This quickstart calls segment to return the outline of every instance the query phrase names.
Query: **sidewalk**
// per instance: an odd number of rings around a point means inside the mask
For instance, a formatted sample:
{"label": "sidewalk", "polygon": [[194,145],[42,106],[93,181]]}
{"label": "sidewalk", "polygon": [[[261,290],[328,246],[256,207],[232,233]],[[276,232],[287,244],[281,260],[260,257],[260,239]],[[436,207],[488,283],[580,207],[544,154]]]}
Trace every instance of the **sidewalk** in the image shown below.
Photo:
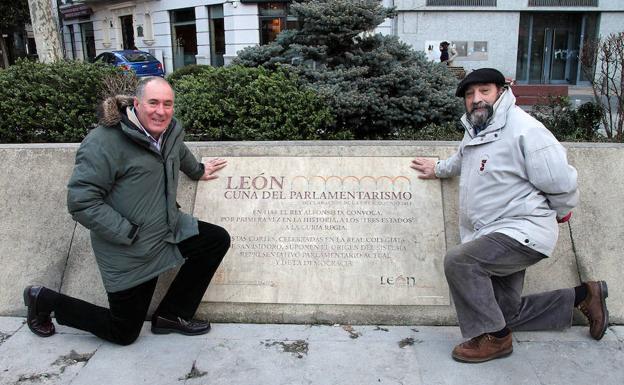
{"label": "sidewalk", "polygon": [[224,384],[266,385],[289,384],[350,384],[357,385],[380,384],[431,385],[471,384],[480,385],[539,385],[624,385],[624,326],[612,326],[600,343],[591,339],[586,327],[577,327],[561,332],[519,332],[514,334],[514,352],[510,357],[481,364],[460,364],[449,358],[453,346],[462,340],[457,327],[405,326],[344,326],[213,324],[213,330],[208,335],[193,337],[174,335],[157,336],[150,334],[148,322],[136,343],[126,347],[116,346],[70,328],[58,327],[56,336],[41,339],[30,332],[22,318],[0,316],[0,385],[49,384],[95,385]]}

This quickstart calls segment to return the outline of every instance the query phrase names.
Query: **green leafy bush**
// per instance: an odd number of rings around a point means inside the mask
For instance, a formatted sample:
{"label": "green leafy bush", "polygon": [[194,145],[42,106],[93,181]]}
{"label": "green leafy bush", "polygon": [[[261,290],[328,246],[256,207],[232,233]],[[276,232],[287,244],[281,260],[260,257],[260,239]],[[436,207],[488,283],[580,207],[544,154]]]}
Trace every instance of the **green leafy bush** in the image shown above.
{"label": "green leafy bush", "polygon": [[577,109],[572,108],[569,98],[560,96],[551,96],[546,104],[535,106],[530,113],[555,135],[558,140],[565,141],[599,141],[604,139],[599,132],[601,116],[601,106],[593,102],[589,102],[582,105]]}
{"label": "green leafy bush", "polygon": [[430,124],[420,129],[413,129],[405,128],[398,131],[396,139],[403,140],[449,141],[461,141],[464,135],[464,128],[460,121],[450,121],[442,124]]}
{"label": "green leafy bush", "polygon": [[205,71],[210,71],[212,67],[208,65],[204,65],[190,64],[192,65],[187,65],[178,69],[171,73],[166,76],[166,78],[171,85],[175,88],[175,85],[182,77],[190,75],[195,75],[201,73]]}
{"label": "green leafy bush", "polygon": [[577,109],[575,118],[578,129],[580,135],[579,139],[589,141],[595,140],[600,137],[599,130],[601,125],[602,111],[602,105],[592,102],[588,102],[583,104]]}
{"label": "green leafy bush", "polygon": [[0,142],[6,143],[53,142],[80,142],[96,121],[96,108],[104,79],[111,76],[124,76],[120,69],[108,66],[69,61],[63,61],[50,64],[22,60],[4,70],[0,70]]}
{"label": "green leafy bush", "polygon": [[262,68],[245,68],[237,66],[216,68],[210,67],[182,77],[173,84],[176,94],[176,116],[184,125],[188,140],[294,140],[336,138],[336,134],[326,131],[333,121],[329,108],[325,106],[316,93],[299,85],[293,75],[283,71],[271,72]]}

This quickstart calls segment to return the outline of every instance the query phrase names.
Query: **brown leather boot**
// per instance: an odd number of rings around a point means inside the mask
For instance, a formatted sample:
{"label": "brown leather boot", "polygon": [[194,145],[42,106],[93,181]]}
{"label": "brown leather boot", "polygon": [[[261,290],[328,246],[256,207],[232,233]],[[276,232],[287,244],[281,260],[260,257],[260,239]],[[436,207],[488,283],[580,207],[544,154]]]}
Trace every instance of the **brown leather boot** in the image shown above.
{"label": "brown leather boot", "polygon": [[500,338],[495,337],[490,334],[485,333],[460,344],[453,349],[452,356],[456,361],[471,363],[477,363],[507,356],[511,354],[513,350],[512,341],[512,335],[510,332],[507,336]]}
{"label": "brown leather boot", "polygon": [[578,306],[579,310],[586,316],[589,322],[590,330],[590,334],[594,339],[599,340],[603,337],[608,326],[609,316],[605,300],[608,296],[608,288],[605,281],[589,281],[584,283],[587,289],[587,296]]}

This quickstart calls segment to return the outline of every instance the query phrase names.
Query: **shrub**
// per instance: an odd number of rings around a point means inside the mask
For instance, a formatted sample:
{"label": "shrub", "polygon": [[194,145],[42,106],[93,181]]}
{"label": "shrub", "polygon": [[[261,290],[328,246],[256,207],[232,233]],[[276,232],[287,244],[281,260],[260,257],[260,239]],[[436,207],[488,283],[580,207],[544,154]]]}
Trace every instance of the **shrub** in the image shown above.
{"label": "shrub", "polygon": [[457,80],[444,65],[428,62],[422,53],[417,52],[394,36],[386,36],[370,32],[387,18],[395,15],[394,10],[385,8],[376,0],[318,0],[294,2],[291,9],[299,18],[300,29],[283,31],[274,42],[263,46],[244,48],[234,62],[249,67],[262,67],[272,70],[286,67],[296,72],[301,82],[319,93],[325,102],[331,107],[336,119],[333,129],[337,133],[351,132],[355,139],[376,139],[393,138],[406,130],[418,130],[430,124],[441,124],[458,119],[461,114],[461,102],[453,96]]}
{"label": "shrub", "polygon": [[108,66],[69,61],[62,61],[49,64],[20,60],[14,65],[0,72],[0,142],[80,142],[96,121],[96,107],[104,78],[111,76],[124,76],[120,69]]}
{"label": "shrub", "polygon": [[183,77],[189,75],[195,75],[201,73],[205,71],[210,71],[212,67],[208,65],[204,65],[190,64],[192,65],[187,65],[178,69],[171,73],[166,76],[166,78],[170,84],[174,87],[177,82]]}
{"label": "shrub", "polygon": [[595,140],[600,136],[599,131],[602,119],[602,109],[601,105],[593,102],[588,102],[581,105],[576,112],[576,122],[580,135],[579,139],[589,141]]}
{"label": "shrub", "polygon": [[261,68],[245,68],[237,66],[216,68],[205,68],[194,74],[186,75],[175,82],[176,100],[176,116],[184,124],[188,140],[290,140],[330,138],[344,138],[333,132],[328,132],[327,128],[332,124],[332,118],[329,108],[325,106],[316,93],[300,86],[294,76],[284,71],[271,72]]}
{"label": "shrub", "polygon": [[455,141],[461,141],[464,135],[464,128],[460,121],[452,121],[440,124],[430,124],[420,129],[403,129],[398,131],[396,139],[403,140],[419,140],[434,141],[438,140]]}
{"label": "shrub", "polygon": [[603,139],[599,132],[602,113],[600,105],[590,102],[583,104],[576,110],[572,108],[569,98],[560,96],[555,97],[550,96],[546,105],[536,105],[530,113],[555,135],[556,138],[561,141],[599,141]]}

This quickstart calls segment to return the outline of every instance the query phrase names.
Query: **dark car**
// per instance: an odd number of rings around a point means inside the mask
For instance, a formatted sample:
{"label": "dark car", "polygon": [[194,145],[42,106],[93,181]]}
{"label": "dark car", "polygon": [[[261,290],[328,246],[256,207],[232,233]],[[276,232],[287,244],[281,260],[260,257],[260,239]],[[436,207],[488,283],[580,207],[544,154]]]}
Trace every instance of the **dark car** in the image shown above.
{"label": "dark car", "polygon": [[93,62],[96,63],[101,62],[116,66],[126,71],[134,71],[138,77],[145,76],[164,76],[163,65],[153,56],[147,52],[136,50],[122,50],[118,51],[104,52],[94,58]]}

